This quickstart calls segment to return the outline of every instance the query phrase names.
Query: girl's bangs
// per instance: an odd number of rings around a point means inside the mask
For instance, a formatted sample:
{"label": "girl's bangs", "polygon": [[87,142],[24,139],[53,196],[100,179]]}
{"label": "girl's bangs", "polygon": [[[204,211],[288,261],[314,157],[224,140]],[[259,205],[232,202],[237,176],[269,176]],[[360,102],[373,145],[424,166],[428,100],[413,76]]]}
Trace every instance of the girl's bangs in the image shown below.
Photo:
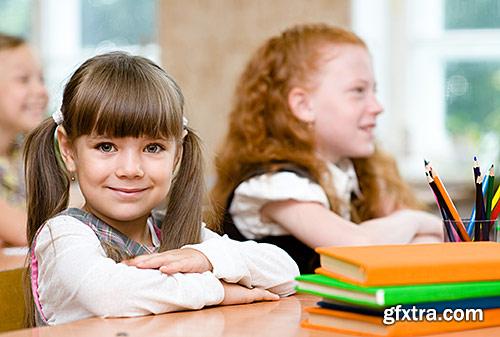
{"label": "girl's bangs", "polygon": [[109,137],[142,137],[172,139],[179,139],[182,135],[182,97],[174,97],[179,94],[172,88],[160,72],[146,71],[149,69],[139,68],[133,69],[115,69],[108,74],[104,70],[86,83],[92,90],[84,90],[87,95],[78,99],[79,107],[75,115],[76,129],[80,135],[101,135]]}

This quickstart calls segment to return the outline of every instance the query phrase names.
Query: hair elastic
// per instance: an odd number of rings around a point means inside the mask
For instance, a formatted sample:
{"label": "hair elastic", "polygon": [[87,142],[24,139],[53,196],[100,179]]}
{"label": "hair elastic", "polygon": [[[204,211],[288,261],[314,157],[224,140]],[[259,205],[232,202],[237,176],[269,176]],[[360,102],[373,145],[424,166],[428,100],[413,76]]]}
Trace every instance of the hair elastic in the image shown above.
{"label": "hair elastic", "polygon": [[63,115],[60,109],[57,109],[52,115],[52,117],[54,121],[57,125],[61,125],[63,123],[64,119]]}

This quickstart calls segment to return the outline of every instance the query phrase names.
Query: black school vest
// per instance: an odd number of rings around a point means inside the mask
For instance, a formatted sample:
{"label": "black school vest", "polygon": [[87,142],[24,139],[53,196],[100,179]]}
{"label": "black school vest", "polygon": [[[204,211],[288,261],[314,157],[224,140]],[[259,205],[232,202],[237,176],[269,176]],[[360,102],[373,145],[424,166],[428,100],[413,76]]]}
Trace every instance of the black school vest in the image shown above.
{"label": "black school vest", "polygon": [[[297,264],[301,274],[314,273],[315,268],[319,267],[319,256],[315,251],[293,236],[291,235],[281,235],[277,236],[269,236],[253,240],[257,242],[273,244],[281,248],[288,253]],[[234,197],[234,191],[239,184],[253,177],[267,173],[276,172],[291,172],[315,182],[315,181],[305,169],[291,164],[278,164],[277,168],[273,169],[267,168],[259,168],[246,175],[235,187],[228,197],[225,209],[223,221],[223,226],[224,234],[226,234],[232,239],[240,241],[244,241],[249,240],[238,229],[235,225],[229,210],[231,204]]]}

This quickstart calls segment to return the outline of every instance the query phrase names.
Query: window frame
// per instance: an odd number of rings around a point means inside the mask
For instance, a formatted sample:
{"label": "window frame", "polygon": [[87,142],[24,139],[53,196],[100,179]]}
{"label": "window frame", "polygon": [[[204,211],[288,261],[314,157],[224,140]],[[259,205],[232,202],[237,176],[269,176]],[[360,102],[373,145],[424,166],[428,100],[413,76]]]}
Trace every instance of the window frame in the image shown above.
{"label": "window frame", "polygon": [[385,112],[381,115],[377,135],[382,147],[396,157],[399,163],[403,176],[411,181],[421,181],[423,174],[423,158],[430,160],[449,180],[459,182],[469,181],[473,155],[478,154],[485,166],[498,161],[498,153],[481,154],[481,147],[468,146],[458,149],[445,127],[446,110],[445,91],[445,67],[448,60],[478,61],[489,60],[500,60],[500,29],[461,29],[445,30],[443,20],[444,0],[352,0],[352,29],[365,40],[374,58],[374,69],[380,93],[379,97],[385,107]]}
{"label": "window frame", "polygon": [[[105,44],[94,47],[84,47],[82,43],[82,37],[81,33],[82,25],[81,0],[67,0],[63,1],[55,0],[32,0],[33,10],[35,17],[31,32],[32,42],[40,50],[47,87],[50,93],[49,112],[59,108],[64,87],[69,77],[77,68],[83,62],[90,57],[107,52],[119,50],[146,57],[159,64],[161,59],[161,50],[158,39],[160,34],[156,34],[157,42],[145,45],[123,45]],[[157,30],[160,22],[157,22]]]}

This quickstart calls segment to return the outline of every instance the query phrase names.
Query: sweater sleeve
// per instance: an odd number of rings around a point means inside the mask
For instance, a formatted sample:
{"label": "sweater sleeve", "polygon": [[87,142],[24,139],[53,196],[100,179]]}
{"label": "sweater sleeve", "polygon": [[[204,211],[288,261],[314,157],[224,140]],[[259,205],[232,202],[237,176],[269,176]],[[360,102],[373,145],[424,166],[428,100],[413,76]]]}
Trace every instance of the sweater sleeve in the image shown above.
{"label": "sweater sleeve", "polygon": [[274,245],[249,241],[241,242],[230,239],[227,235],[221,236],[203,227],[202,238],[202,242],[198,244],[183,246],[199,250],[207,257],[213,266],[213,274],[218,278],[230,283],[238,283],[248,287],[260,287],[271,291],[283,297],[294,293],[294,289],[295,283],[294,278],[299,275],[299,270],[294,260],[282,249]]}
{"label": "sweater sleeve", "polygon": [[224,299],[224,291],[222,285],[216,276],[210,272],[199,274],[194,273],[166,275],[157,270],[137,268],[118,263],[107,257],[95,233],[80,221],[69,216],[58,216],[47,223],[38,236],[35,248],[39,271],[38,282],[38,293],[43,312],[50,324],[59,324],[92,316],[111,317],[127,317],[161,313],[189,309],[198,309],[204,306],[218,304]]}

